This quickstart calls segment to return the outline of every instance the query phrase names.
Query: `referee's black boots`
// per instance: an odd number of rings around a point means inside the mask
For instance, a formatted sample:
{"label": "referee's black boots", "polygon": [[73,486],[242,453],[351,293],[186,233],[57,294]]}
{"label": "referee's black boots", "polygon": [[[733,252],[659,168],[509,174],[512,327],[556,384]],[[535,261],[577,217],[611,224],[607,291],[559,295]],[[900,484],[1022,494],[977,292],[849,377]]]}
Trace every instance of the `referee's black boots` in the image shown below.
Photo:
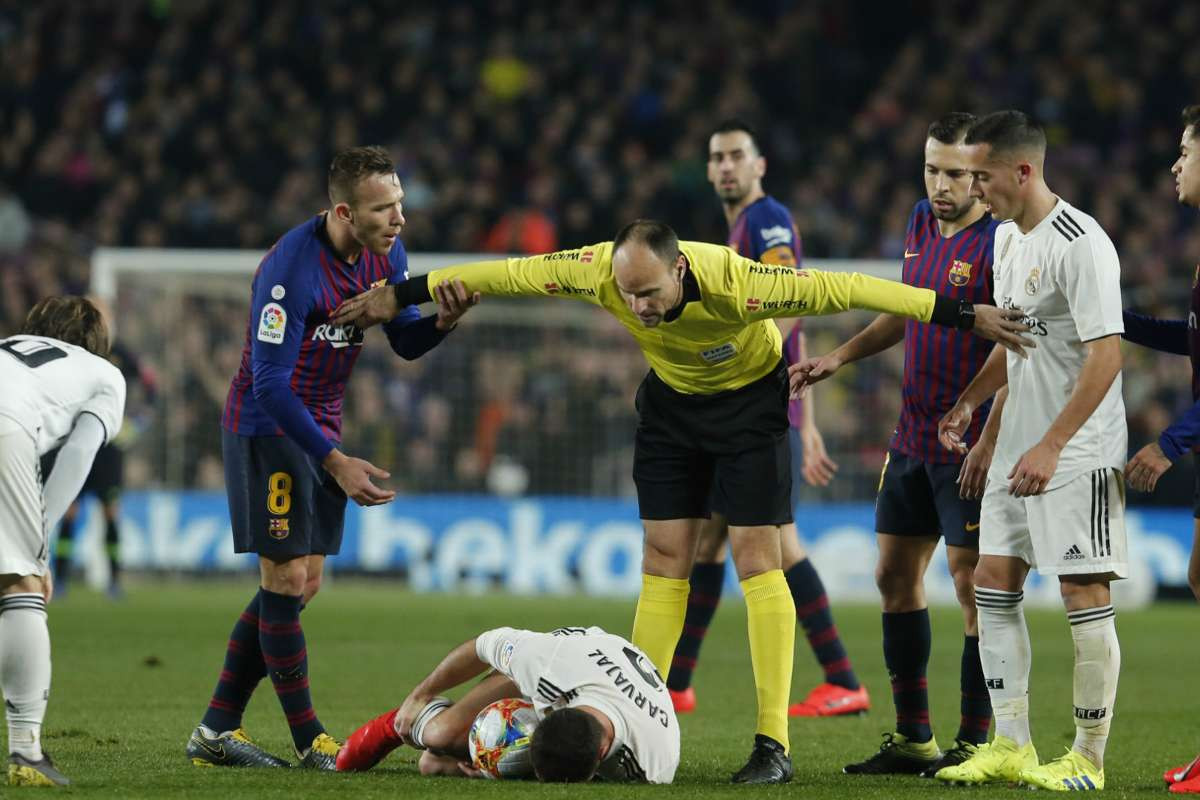
{"label": "referee's black boots", "polygon": [[754,748],[746,765],[732,776],[731,783],[758,784],[780,784],[789,782],[793,774],[792,761],[782,745],[772,738],[756,733]]}

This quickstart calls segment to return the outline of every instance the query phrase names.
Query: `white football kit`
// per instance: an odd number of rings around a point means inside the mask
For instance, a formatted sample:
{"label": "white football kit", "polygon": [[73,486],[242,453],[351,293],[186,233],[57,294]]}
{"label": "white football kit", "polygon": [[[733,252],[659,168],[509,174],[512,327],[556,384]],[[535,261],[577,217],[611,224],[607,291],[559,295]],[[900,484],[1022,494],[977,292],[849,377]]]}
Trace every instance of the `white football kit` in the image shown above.
{"label": "white football kit", "polygon": [[598,775],[607,780],[671,783],[680,760],[680,739],[677,719],[665,683],[644,653],[626,640],[596,627],[580,628],[561,628],[546,634],[510,628],[500,628],[483,633],[476,640],[476,652],[479,658],[514,681],[524,696],[532,702],[540,720],[548,713],[566,707],[591,706],[603,712],[612,722],[615,735],[610,751],[598,768]]}
{"label": "white football kit", "polygon": [[1011,221],[1000,224],[995,233],[993,271],[997,305],[1021,308],[1037,345],[1026,359],[1007,353],[1008,394],[981,512],[980,554],[1020,557],[1043,574],[1086,574],[1112,572],[1123,578],[1127,571],[1123,471],[1127,450],[1127,432],[1120,373],[1097,408],[1062,450],[1055,473],[1042,494],[1021,499],[1008,494],[1009,474],[1023,454],[1039,442],[1070,399],[1087,355],[1087,342],[1123,332],[1119,260],[1110,238],[1093,218],[1060,199],[1051,213],[1025,235]]}
{"label": "white football kit", "polygon": [[[79,347],[50,338],[21,335],[0,340],[0,475],[0,574],[45,575],[48,554],[47,533],[81,489],[97,449],[117,435],[123,419],[126,388],[124,377],[113,364]],[[39,458],[60,445],[64,448],[43,490]]]}

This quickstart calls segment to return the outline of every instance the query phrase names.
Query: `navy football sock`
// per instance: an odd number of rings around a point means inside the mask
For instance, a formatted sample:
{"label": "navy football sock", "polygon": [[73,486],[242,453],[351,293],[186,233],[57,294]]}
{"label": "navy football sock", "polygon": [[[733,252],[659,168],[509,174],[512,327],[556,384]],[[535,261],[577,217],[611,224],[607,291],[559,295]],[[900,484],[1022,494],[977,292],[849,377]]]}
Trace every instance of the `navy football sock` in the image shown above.
{"label": "navy football sock", "polygon": [[219,733],[240,728],[244,711],[255,688],[266,672],[259,642],[259,617],[260,591],[252,599],[235,624],[228,643],[223,669],[201,724]]}
{"label": "navy football sock", "polygon": [[979,636],[964,636],[964,641],[961,664],[961,683],[960,728],[957,735],[958,739],[976,744],[980,744],[987,741],[992,715],[991,703],[983,672],[979,651]]}
{"label": "navy football sock", "polygon": [[932,738],[929,713],[926,671],[930,655],[931,641],[930,617],[927,608],[910,612],[882,614],[884,660],[891,679],[894,704],[896,709],[897,731],[911,741],[926,742]]}
{"label": "navy football sock", "polygon": [[860,685],[836,628],[822,581],[810,560],[806,558],[791,567],[785,574],[795,604],[797,617],[805,631],[810,647],[823,669],[826,682],[851,690],[857,690]]}
{"label": "navy football sock", "polygon": [[690,687],[693,672],[696,666],[700,649],[720,600],[725,571],[725,562],[694,564],[689,581],[690,587],[684,626],[675,651],[667,682],[669,688],[674,691],[683,691]]}
{"label": "navy football sock", "polygon": [[310,748],[314,738],[325,731],[313,709],[309,687],[306,645],[299,618],[302,597],[279,594],[263,589],[260,602],[259,639],[268,673],[286,717],[297,752],[302,752]]}

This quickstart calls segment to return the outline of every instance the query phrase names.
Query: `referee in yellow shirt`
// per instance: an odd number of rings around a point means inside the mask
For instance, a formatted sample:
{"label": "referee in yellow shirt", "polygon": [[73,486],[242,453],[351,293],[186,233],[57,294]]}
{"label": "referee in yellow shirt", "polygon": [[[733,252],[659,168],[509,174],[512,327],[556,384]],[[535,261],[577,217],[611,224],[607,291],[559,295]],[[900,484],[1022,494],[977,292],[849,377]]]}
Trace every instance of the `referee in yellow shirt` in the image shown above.
{"label": "referee in yellow shirt", "polygon": [[[649,655],[662,675],[667,672],[684,621],[692,563],[701,520],[709,516],[710,488],[725,502],[734,561],[746,601],[752,665],[759,703],[755,745],[747,764],[732,777],[735,783],[784,783],[791,779],[787,718],[795,629],[795,608],[782,570],[778,526],[792,520],[787,410],[788,378],[781,351],[781,335],[771,318],[831,314],[856,308],[973,330],[1018,352],[1035,345],[1024,336],[1020,310],[970,304],[925,290],[856,273],[837,273],[756,263],[718,245],[680,241],[669,225],[641,219],[622,228],[613,242],[537,256],[496,260],[448,267],[347,300],[330,318],[334,324],[354,323],[363,328],[394,318],[399,307],[434,300],[461,306],[476,304],[481,295],[567,297],[599,305],[617,318],[637,340],[651,368],[634,400],[639,414],[633,471],[644,530],[643,579],[631,641]],[[661,703],[670,703],[664,682]]]}

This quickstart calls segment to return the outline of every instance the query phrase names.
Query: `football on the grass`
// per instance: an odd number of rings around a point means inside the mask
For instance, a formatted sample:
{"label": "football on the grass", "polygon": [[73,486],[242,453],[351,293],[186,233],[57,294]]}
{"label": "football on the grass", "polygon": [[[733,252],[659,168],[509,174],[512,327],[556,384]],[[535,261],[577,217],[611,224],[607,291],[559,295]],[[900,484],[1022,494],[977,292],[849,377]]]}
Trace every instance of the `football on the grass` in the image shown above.
{"label": "football on the grass", "polygon": [[492,703],[483,709],[476,717],[469,733],[469,753],[475,767],[491,778],[517,779],[534,777],[530,748],[530,741],[537,719],[533,706],[525,700],[518,698],[506,698]]}

